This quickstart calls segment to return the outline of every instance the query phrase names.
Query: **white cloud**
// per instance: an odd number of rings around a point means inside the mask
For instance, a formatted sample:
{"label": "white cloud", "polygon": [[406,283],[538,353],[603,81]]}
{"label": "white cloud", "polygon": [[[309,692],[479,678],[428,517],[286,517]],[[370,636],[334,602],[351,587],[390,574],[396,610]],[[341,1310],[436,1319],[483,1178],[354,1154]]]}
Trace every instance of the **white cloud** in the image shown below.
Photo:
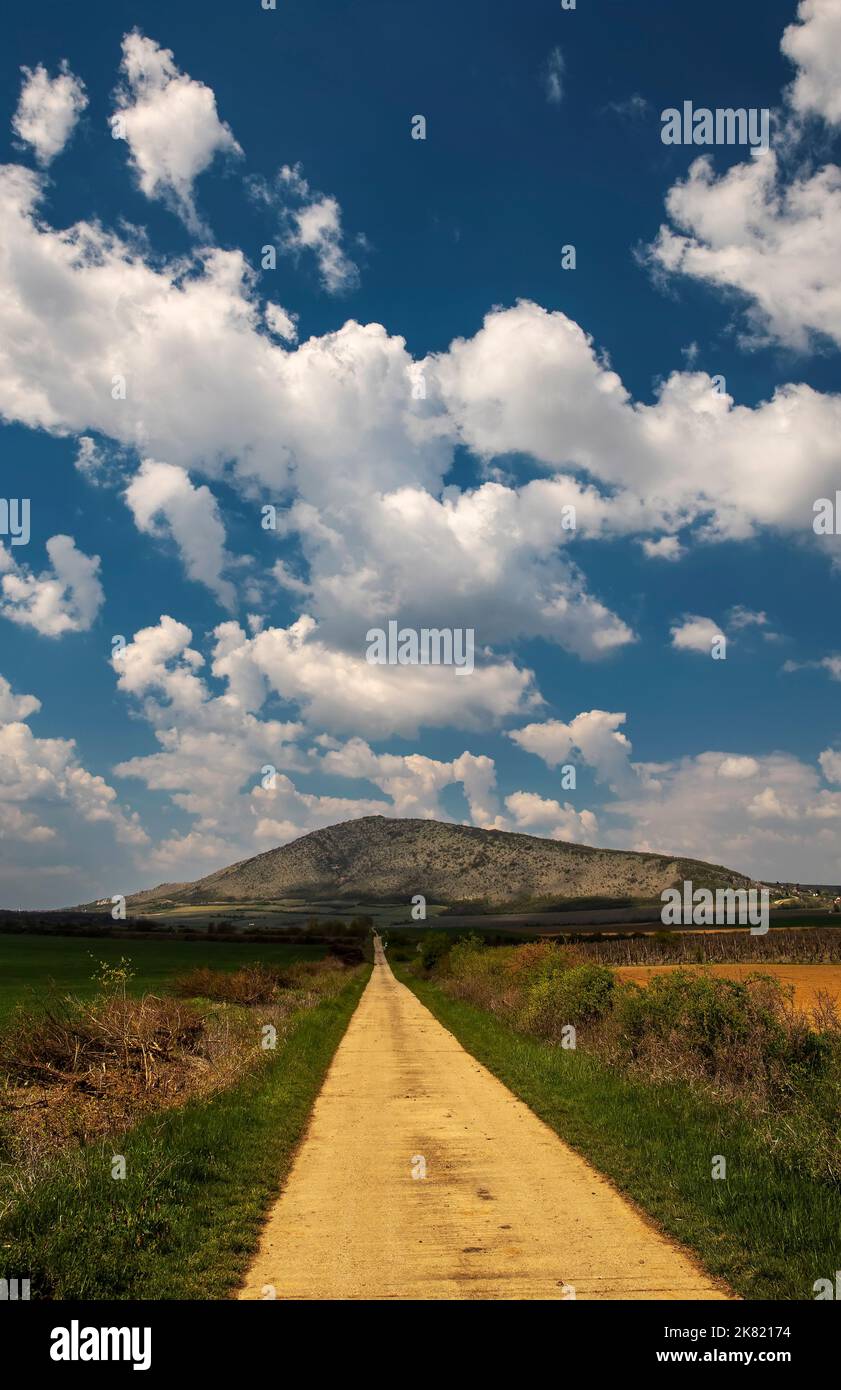
{"label": "white cloud", "polygon": [[632,746],[620,729],[627,719],[626,713],[615,713],[599,710],[579,713],[570,723],[554,720],[533,724],[510,732],[509,737],[523,749],[537,755],[552,769],[567,762],[573,752],[577,752],[588,766],[594,769],[598,780],[618,788],[626,783],[630,774],[629,758]]}
{"label": "white cloud", "polygon": [[[484,459],[520,451],[555,469],[580,469],[617,490],[614,496],[602,499],[591,527],[593,534],[637,533],[658,528],[673,532],[696,521],[704,538],[746,537],[763,524],[794,532],[811,523],[813,498],[831,494],[841,461],[841,396],[823,395],[804,385],[779,387],[772,399],[751,409],[737,405],[703,372],[673,373],[661,387],[653,404],[633,403],[621,381],[579,326],[560,313],[549,313],[533,303],[489,314],[482,328],[471,340],[458,339],[426,365],[463,443]],[[826,478],[826,492],[814,491],[818,478]]]}
{"label": "white cloud", "polygon": [[682,622],[671,627],[672,645],[675,649],[691,651],[709,656],[714,641],[722,636],[722,629],[709,618],[689,615]]}
{"label": "white cloud", "polygon": [[390,801],[379,806],[379,812],[401,817],[449,819],[438,800],[444,787],[461,785],[470,808],[473,823],[486,828],[497,828],[500,822],[495,785],[495,766],[492,759],[465,752],[448,762],[413,753],[408,755],[376,754],[363,739],[353,738],[337,749],[330,749],[323,756],[322,763],[326,771],[343,777],[367,780],[386,794]]}
{"label": "white cloud", "polygon": [[728,614],[728,625],[738,630],[754,626],[765,628],[768,624],[768,619],[766,613],[750,610],[742,605],[735,605]]}
{"label": "white cloud", "polygon": [[[308,755],[300,748],[306,732],[300,723],[259,718],[246,707],[250,698],[259,702],[262,692],[251,684],[254,675],[237,624],[229,622],[218,627],[213,674],[226,682],[223,695],[214,695],[200,675],[202,656],[191,647],[191,630],[167,615],[158,625],[142,630],[112,663],[121,689],[140,701],[144,717],[154,730],[159,750],[118,764],[116,775],[141,779],[150,790],[165,793],[195,821],[188,830],[168,837],[144,858],[144,865],[181,877],[194,876],[325,825],[367,814],[447,817],[438,797],[445,787],[461,786],[474,823],[489,826],[510,824],[498,812],[493,759],[466,751],[446,763],[418,754],[377,754],[359,737],[344,743],[323,734],[314,738]],[[383,795],[334,796],[307,792],[290,779],[290,772],[306,777],[313,773],[369,782]],[[265,767],[275,767],[275,777],[264,778]]]}
{"label": "white cloud", "polygon": [[252,193],[258,198],[279,209],[283,231],[283,247],[294,253],[308,251],[314,254],[323,288],[330,294],[339,294],[355,288],[359,281],[359,268],[345,250],[341,208],[336,198],[313,190],[303,175],[300,164],[282,166],[272,187],[260,179],[251,180]]}
{"label": "white cloud", "polygon": [[544,84],[547,101],[551,104],[559,105],[563,99],[564,87],[565,61],[560,47],[556,46],[551,50],[544,72]]}
{"label": "white cloud", "polygon": [[678,537],[666,535],[654,540],[647,538],[642,539],[642,545],[644,552],[648,558],[657,558],[669,561],[678,561],[685,552]]}
{"label": "white cloud", "polygon": [[491,481],[472,491],[449,490],[439,499],[419,487],[406,487],[317,509],[296,503],[287,516],[288,529],[298,534],[308,565],[312,610],[331,639],[358,642],[361,628],[399,616],[403,625],[474,628],[479,645],[538,635],[589,660],[605,656],[635,640],[632,630],[593,595],[578,567],[561,551],[571,533],[563,529],[565,507],[576,507],[580,529],[598,528],[599,500],[570,479],[537,480],[517,490]]}
{"label": "white cloud", "polygon": [[[657,780],[603,809],[623,823],[602,840],[619,847],[684,855],[722,864],[767,880],[797,879],[831,883],[837,876],[837,848],[841,809],[841,795],[822,787],[817,769],[789,755],[777,753],[749,758],[735,753],[706,752],[659,767]],[[757,764],[751,775],[733,775],[733,768],[744,765]]]}
{"label": "white cloud", "polygon": [[828,671],[831,680],[841,681],[841,653],[828,655],[818,660],[812,661],[799,662],[792,660],[787,660],[781,668],[784,673],[788,674],[803,670],[815,669]]}
{"label": "white cloud", "polygon": [[52,568],[36,576],[23,564],[16,564],[4,574],[0,583],[0,614],[19,625],[32,627],[42,635],[56,637],[68,632],[80,632],[90,629],[103,602],[104,594],[98,577],[100,564],[99,556],[90,557],[78,550],[72,537],[57,534],[47,541],[46,548]]}
{"label": "white cloud", "polygon": [[720,763],[717,770],[718,776],[732,780],[742,780],[756,777],[760,771],[760,764],[756,759],[748,756],[728,756]]}
{"label": "white cloud", "polygon": [[26,720],[32,713],[36,713],[41,707],[41,702],[37,697],[29,695],[14,696],[9,681],[4,677],[0,675],[0,723],[4,724]]}
{"label": "white cloud", "polygon": [[[841,466],[841,399],[801,385],[780,388],[772,399],[749,409],[716,392],[706,373],[674,373],[651,404],[636,403],[579,325],[528,302],[489,314],[479,332],[416,364],[428,384],[427,400],[411,395],[413,364],[404,342],[376,324],[355,323],[287,350],[264,330],[252,274],[240,253],[214,250],[170,266],[147,263],[138,250],[92,224],[54,232],[34,215],[42,186],[32,172],[8,165],[0,173],[0,271],[6,291],[0,305],[0,411],[31,427],[106,439],[192,473],[225,478],[248,495],[295,496],[284,523],[301,541],[310,575],[292,575],[313,592],[310,608],[330,644],[345,646],[364,612],[366,624],[397,616],[416,626],[473,626],[484,643],[538,635],[589,658],[633,641],[632,629],[593,595],[568,553],[569,541],[686,530],[686,540],[747,537],[765,525],[796,533],[811,524],[814,497],[832,494]],[[486,462],[523,452],[553,474],[518,487],[494,481],[463,493],[443,482],[459,442]],[[74,302],[73,326],[53,314],[54,296]],[[126,375],[127,400],[112,399],[111,377]],[[564,507],[577,509],[577,531],[564,530]]]}
{"label": "white cloud", "polygon": [[569,802],[562,805],[556,800],[544,798],[537,794],[523,791],[518,791],[505,797],[505,805],[511,814],[513,822],[510,828],[527,833],[547,836],[553,839],[581,843],[592,844],[598,833],[598,821],[593,812],[585,809],[579,812]]}
{"label": "white cloud", "polygon": [[[626,716],[593,710],[577,716],[567,724],[555,720],[513,732],[510,736],[523,748],[538,755],[553,768],[576,752],[617,795],[603,805],[592,825],[582,819],[577,833],[571,804],[544,803],[552,809],[544,814],[541,797],[525,791],[506,798],[505,805],[518,820],[518,827],[601,845],[704,859],[764,878],[833,881],[841,805],[841,794],[822,786],[817,769],[787,754],[775,753],[766,756],[711,751],[660,764],[633,762],[631,742],[617,729]],[[841,755],[827,748],[817,759],[826,783],[841,783]]]}
{"label": "white cloud", "polygon": [[51,79],[46,68],[40,64],[33,70],[23,66],[24,79],[18,106],[12,120],[12,127],[18,137],[33,148],[39,164],[46,166],[62,151],[69,140],[80,116],[88,104],[84,83],[70,72],[66,61],[62,61],[58,75]]}
{"label": "white cloud", "polygon": [[[225,682],[224,693],[214,696],[200,674],[202,656],[190,647],[190,629],[164,617],[158,626],[141,631],[114,665],[122,689],[135,695],[155,733],[159,751],[118,765],[117,775],[137,777],[194,819],[189,829],[171,836],[144,857],[144,864],[171,877],[190,878],[322,826],[368,814],[449,818],[441,793],[459,785],[468,803],[472,823],[488,828],[519,830],[577,842],[703,858],[763,877],[831,880],[836,857],[841,794],[822,785],[817,769],[788,755],[708,752],[661,764],[633,762],[623,714],[593,711],[513,732],[514,741],[554,766],[574,751],[615,794],[598,813],[521,789],[506,795],[501,811],[493,759],[467,751],[447,762],[419,753],[378,753],[360,736],[342,742],[323,733],[309,739],[302,724],[264,720],[247,709],[248,699],[260,700],[260,689],[248,689],[254,673],[237,624],[228,621],[217,628],[213,676]],[[348,797],[307,792],[300,778],[326,775],[363,784]],[[841,782],[840,756],[828,748],[819,759],[826,783]],[[266,763],[278,769],[272,785],[262,785],[261,774]]]}
{"label": "white cloud", "polygon": [[280,696],[299,704],[308,723],[333,733],[354,732],[382,739],[394,733],[414,735],[420,727],[484,728],[539,704],[531,671],[518,669],[511,661],[477,663],[472,673],[459,673],[454,666],[391,666],[368,663],[362,630],[356,651],[339,650],[321,639],[316,621],[305,614],[287,629],[267,627],[249,637],[233,623],[218,629],[223,641],[213,663],[214,674],[228,678],[233,695],[249,708],[262,703],[267,685]]}
{"label": "white cloud", "polygon": [[800,0],[797,13],[797,23],[790,25],[784,32],[781,44],[782,51],[798,67],[798,72],[787,98],[795,110],[802,115],[815,115],[832,124],[841,124],[841,0]]}
{"label": "white cloud", "polygon": [[265,317],[267,325],[273,334],[290,343],[296,342],[298,333],[297,322],[297,315],[289,313],[280,306],[273,303],[267,303],[265,311]]}
{"label": "white cloud", "polygon": [[841,750],[835,749],[825,749],[819,756],[819,763],[826,781],[841,786]]}
{"label": "white cloud", "polygon": [[612,112],[621,117],[625,117],[634,120],[639,120],[648,115],[651,109],[650,102],[640,94],[635,92],[628,98],[622,101],[610,101],[604,109]]}
{"label": "white cloud", "polygon": [[799,350],[807,350],[814,335],[824,335],[841,346],[841,293],[837,273],[838,247],[841,242],[841,170],[833,164],[785,183],[780,179],[777,154],[772,150],[731,167],[724,175],[716,177],[710,157],[701,157],[691,165],[688,176],[669,191],[665,206],[678,231],[663,225],[650,252],[653,263],[669,274],[682,274],[722,288],[739,291],[750,299],[750,331],[756,341],[776,340]]}
{"label": "white cloud", "polygon": [[203,229],[194,203],[193,183],[219,153],[242,154],[229,126],[218,118],[214,93],[209,87],[179,71],[172,52],[135,30],[123,38],[121,71],[125,80],[116,93],[116,116],[121,122],[141,191],[147,198],[162,200],[176,210],[191,231],[199,235]]}
{"label": "white cloud", "polygon": [[786,28],[781,48],[799,70],[785,94],[788,107],[782,119],[777,142],[787,157],[784,166],[774,150],[756,151],[717,178],[710,156],[693,162],[687,178],[670,188],[665,203],[673,226],[663,225],[648,253],[652,265],[665,275],[685,275],[727,291],[736,291],[748,300],[748,336],[755,343],[779,342],[802,352],[817,338],[841,344],[841,287],[837,273],[838,248],[841,237],[841,169],[833,163],[814,171],[802,148],[802,117],[818,116],[831,125],[841,124],[841,0],[801,0],[797,23]]}
{"label": "white cloud", "polygon": [[782,802],[776,790],[768,785],[762,792],[756,794],[747,805],[748,814],[760,820],[794,819],[798,816],[795,808]]}
{"label": "white cloud", "polygon": [[[136,814],[126,811],[118,804],[116,791],[100,776],[91,774],[79,763],[74,739],[36,738],[24,720],[41,708],[41,701],[30,695],[14,696],[7,680],[0,676],[0,838],[28,845],[65,841],[79,819],[87,825],[109,823],[118,842],[137,848],[149,842]],[[62,806],[73,813],[68,821],[60,816]]]}
{"label": "white cloud", "polygon": [[233,607],[235,595],[233,585],[222,577],[222,571],[230,559],[225,550],[225,532],[214,496],[206,485],[195,487],[183,469],[147,458],[126,490],[126,499],[139,530],[151,536],[169,532],[178,545],[187,573],[191,579],[206,585],[227,609]]}

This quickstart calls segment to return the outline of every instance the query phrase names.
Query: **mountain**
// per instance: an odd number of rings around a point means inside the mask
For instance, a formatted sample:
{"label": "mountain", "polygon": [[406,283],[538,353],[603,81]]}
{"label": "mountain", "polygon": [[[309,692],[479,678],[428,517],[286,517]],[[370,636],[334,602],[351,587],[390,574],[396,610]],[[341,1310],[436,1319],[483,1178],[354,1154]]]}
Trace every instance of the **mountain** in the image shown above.
{"label": "mountain", "polygon": [[153,904],[196,904],[289,898],[409,901],[416,894],[423,894],[430,902],[455,903],[480,900],[495,904],[525,899],[598,897],[654,899],[667,887],[691,878],[696,887],[749,886],[752,880],[719,866],[673,856],[592,848],[573,843],[425,819],[397,819],[369,816],[314,831],[288,844],[234,864],[189,884],[163,884],[127,899],[129,909],[140,910]]}

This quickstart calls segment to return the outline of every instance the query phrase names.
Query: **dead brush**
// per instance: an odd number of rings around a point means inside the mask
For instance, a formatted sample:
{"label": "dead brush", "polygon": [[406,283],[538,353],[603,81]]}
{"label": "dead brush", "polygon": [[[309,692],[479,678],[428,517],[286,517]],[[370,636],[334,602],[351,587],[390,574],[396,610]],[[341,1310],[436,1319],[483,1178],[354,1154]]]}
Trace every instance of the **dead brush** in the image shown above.
{"label": "dead brush", "polygon": [[69,997],[49,1003],[42,1013],[20,1016],[0,1037],[0,1071],[7,1079],[7,1083],[72,1084],[84,1087],[99,1086],[109,1073],[121,1072],[141,1077],[146,1089],[155,1086],[160,1069],[177,1059],[201,1057],[205,1052],[205,1021],[196,1010],[180,1002],[151,995],[138,999],[112,995],[102,999],[83,1002]]}
{"label": "dead brush", "polygon": [[243,1005],[250,1005],[274,1002],[281,991],[291,985],[290,972],[260,963],[253,963],[232,972],[207,966],[196,967],[178,978],[173,985],[174,993],[185,998],[206,998],[219,1002]]}
{"label": "dead brush", "polygon": [[336,957],[329,957],[312,961],[297,961],[285,967],[254,962],[232,971],[206,966],[196,967],[175,980],[172,991],[182,998],[206,998],[218,1002],[249,1006],[279,1002],[284,995],[302,991],[306,992],[306,1002],[311,1003],[343,977],[347,967]]}

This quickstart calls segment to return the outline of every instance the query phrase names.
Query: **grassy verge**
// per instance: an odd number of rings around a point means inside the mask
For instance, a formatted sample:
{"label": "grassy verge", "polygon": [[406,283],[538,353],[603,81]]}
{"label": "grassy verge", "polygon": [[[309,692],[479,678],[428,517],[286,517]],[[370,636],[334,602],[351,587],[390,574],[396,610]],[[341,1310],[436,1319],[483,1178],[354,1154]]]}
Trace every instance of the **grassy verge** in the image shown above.
{"label": "grassy verge", "polygon": [[[0,1275],[32,1279],[32,1297],[95,1299],[211,1299],[228,1297],[238,1286],[257,1246],[261,1221],[290,1166],[293,1153],[331,1059],[357,1003],[370,971],[364,966],[337,995],[296,1016],[275,1056],[239,1083],[207,1100],[146,1118],[119,1141],[90,1145],[59,1160],[53,1171],[17,1204],[0,1227]],[[126,1180],[110,1177],[113,1152],[126,1156]]]}
{"label": "grassy verge", "polygon": [[[815,1279],[830,1278],[841,1265],[841,1207],[836,1189],[779,1161],[762,1141],[746,1113],[695,1094],[687,1083],[652,1085],[620,1074],[592,1057],[519,1034],[485,1010],[447,995],[439,986],[413,977],[397,964],[396,973],[461,1043],[564,1139],[611,1179],[668,1233],[698,1254],[707,1269],[747,1299],[812,1299]],[[712,1181],[712,1159],[719,1154],[727,1159],[727,1180]]]}

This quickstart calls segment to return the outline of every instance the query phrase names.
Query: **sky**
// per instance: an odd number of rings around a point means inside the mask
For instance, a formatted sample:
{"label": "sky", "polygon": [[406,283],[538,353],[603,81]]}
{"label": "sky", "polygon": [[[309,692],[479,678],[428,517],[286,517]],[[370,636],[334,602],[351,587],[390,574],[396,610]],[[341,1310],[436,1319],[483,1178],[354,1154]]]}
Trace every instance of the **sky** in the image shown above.
{"label": "sky", "polygon": [[[50,908],[195,877],[336,822],[370,814],[429,817],[601,846],[693,855],[771,880],[838,882],[841,815],[841,167],[841,0],[710,0],[703,6],[612,0],[408,4],[158,3],[91,0],[81,11],[49,0],[8,17],[0,64],[0,709],[0,906]],[[769,111],[768,145],[664,143],[664,112],[698,108]],[[393,622],[405,633],[435,628],[473,634],[474,666],[373,663],[370,633]]]}

